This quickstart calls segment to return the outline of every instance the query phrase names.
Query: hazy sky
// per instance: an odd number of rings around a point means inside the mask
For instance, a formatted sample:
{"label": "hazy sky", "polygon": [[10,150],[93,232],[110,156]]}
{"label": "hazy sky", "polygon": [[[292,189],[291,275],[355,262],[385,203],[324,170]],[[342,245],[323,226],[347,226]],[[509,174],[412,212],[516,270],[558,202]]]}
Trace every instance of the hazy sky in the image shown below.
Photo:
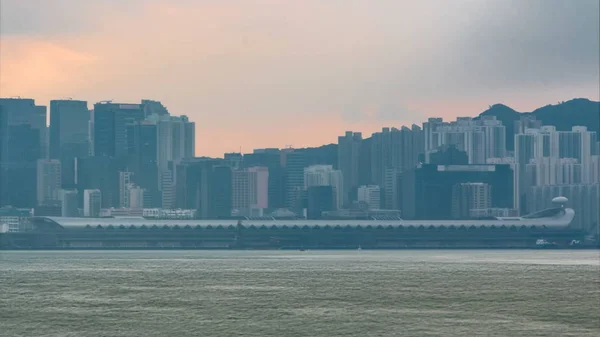
{"label": "hazy sky", "polygon": [[389,0],[280,0],[0,0],[0,97],[17,96],[35,98],[38,104],[48,104],[50,99],[69,97],[95,102],[110,99],[120,102],[138,102],[143,98],[161,100],[173,114],[188,114],[197,124],[197,155],[215,155],[238,150],[249,152],[256,147],[311,146],[334,142],[344,130],[363,131],[366,135],[385,126],[399,126],[422,121],[428,116],[474,115],[495,103],[503,103],[522,111],[576,97],[600,100],[599,0],[427,0],[411,1]]}

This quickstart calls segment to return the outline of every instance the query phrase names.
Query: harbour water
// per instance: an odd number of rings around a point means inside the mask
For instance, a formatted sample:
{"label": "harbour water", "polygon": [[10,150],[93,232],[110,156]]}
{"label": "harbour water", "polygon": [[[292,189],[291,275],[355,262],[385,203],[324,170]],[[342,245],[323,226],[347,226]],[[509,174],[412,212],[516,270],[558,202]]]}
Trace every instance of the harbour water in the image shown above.
{"label": "harbour water", "polygon": [[6,251],[0,252],[0,336],[52,337],[187,336],[461,336],[600,336],[600,256],[598,251],[535,250],[419,251],[363,251]]}

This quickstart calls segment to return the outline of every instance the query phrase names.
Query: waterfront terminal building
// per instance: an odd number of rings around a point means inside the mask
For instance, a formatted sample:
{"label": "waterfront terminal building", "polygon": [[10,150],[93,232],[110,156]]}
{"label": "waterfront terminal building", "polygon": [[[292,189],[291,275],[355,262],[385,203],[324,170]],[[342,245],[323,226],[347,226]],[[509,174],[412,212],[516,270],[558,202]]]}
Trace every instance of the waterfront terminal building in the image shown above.
{"label": "waterfront terminal building", "polygon": [[541,240],[560,246],[566,246],[583,239],[584,233],[569,226],[574,216],[574,210],[565,207],[566,198],[560,197],[554,199],[554,207],[522,217],[492,217],[476,220],[253,220],[160,220],[140,218],[87,218],[33,217],[30,231],[15,233],[4,233],[0,235],[0,243],[4,249],[357,249],[442,248],[522,248],[533,247]]}

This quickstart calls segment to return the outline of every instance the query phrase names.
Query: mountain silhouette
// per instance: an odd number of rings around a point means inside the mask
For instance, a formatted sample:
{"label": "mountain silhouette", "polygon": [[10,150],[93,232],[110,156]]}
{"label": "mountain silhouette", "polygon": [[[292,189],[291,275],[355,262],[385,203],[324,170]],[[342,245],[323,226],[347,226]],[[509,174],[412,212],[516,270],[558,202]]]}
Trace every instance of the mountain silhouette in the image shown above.
{"label": "mountain silhouette", "polygon": [[504,124],[506,128],[506,136],[507,150],[514,150],[514,124],[523,116],[532,115],[544,125],[554,125],[558,131],[570,131],[573,126],[585,126],[591,131],[600,132],[600,102],[593,101],[583,98],[577,98],[565,102],[561,102],[555,105],[547,105],[530,112],[519,112],[503,104],[497,104],[490,106],[490,108],[479,114],[476,118],[484,116],[494,116]]}
{"label": "mountain silhouette", "polygon": [[[538,108],[531,112],[519,112],[503,104],[495,104],[490,106],[490,108],[480,113],[475,119],[479,119],[483,116],[494,116],[503,123],[506,129],[506,146],[509,151],[514,150],[514,133],[515,121],[520,120],[521,116],[533,115],[538,120],[542,121],[543,125],[554,125],[558,131],[570,131],[573,126],[586,126],[588,130],[600,133],[600,102],[590,100],[583,98],[577,98],[571,100],[559,103],[555,105],[548,105]],[[306,152],[306,161],[311,164],[328,164],[337,166],[337,144],[329,144],[318,147],[298,149]]]}

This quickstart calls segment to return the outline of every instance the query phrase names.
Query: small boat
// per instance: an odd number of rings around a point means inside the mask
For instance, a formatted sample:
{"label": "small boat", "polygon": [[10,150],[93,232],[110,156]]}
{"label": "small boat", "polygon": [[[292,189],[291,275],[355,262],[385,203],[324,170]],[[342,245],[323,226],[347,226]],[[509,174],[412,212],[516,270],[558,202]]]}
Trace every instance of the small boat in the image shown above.
{"label": "small boat", "polygon": [[361,245],[359,245],[357,250],[360,251],[362,251]]}

